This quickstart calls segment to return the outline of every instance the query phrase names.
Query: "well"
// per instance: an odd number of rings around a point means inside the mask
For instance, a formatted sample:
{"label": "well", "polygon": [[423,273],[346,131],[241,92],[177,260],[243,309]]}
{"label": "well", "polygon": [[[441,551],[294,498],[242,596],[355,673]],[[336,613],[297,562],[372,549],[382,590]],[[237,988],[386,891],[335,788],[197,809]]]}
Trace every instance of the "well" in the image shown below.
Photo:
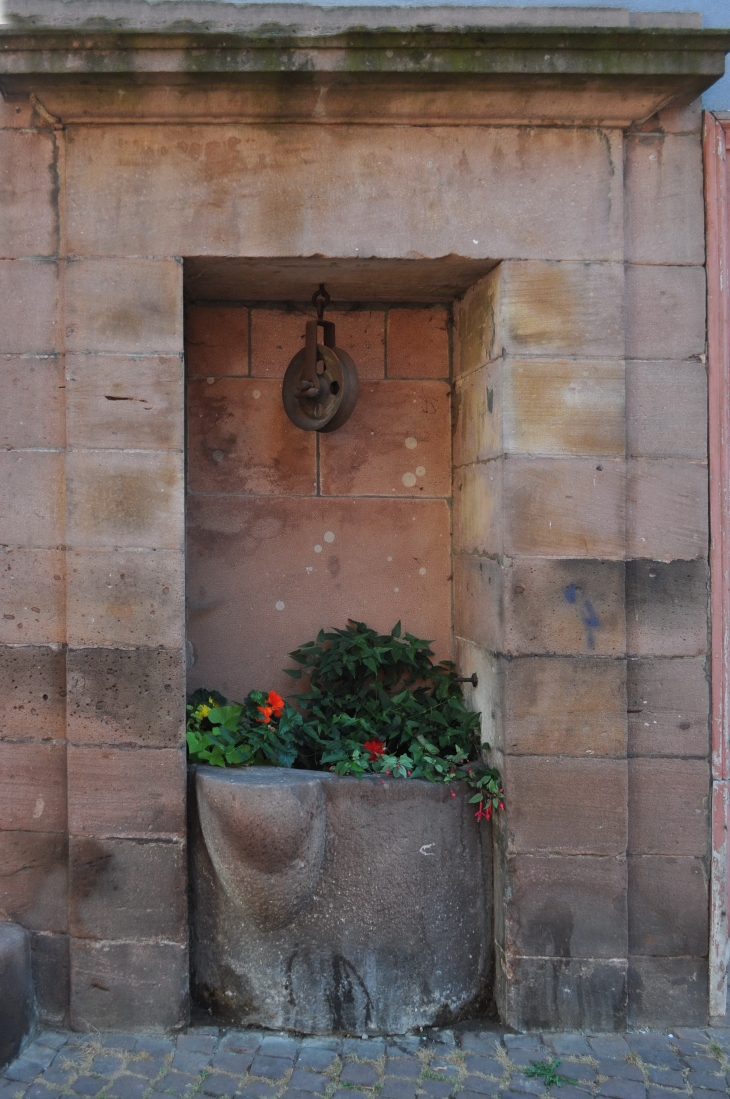
{"label": "well", "polygon": [[[184,350],[186,298],[189,336],[207,308],[238,311],[213,327],[208,364],[189,362],[188,396],[211,415],[189,423],[191,684],[220,671],[221,687],[274,676],[283,649],[352,610],[388,629],[399,614],[480,677],[476,698],[509,796],[495,844],[495,999],[503,1021],[518,1028],[702,1024],[708,1016],[708,614],[704,231],[698,94],[723,71],[726,34],[630,20],[626,12],[513,15],[411,9],[385,30],[376,11],[300,15],[239,6],[206,14],[183,4],[185,21],[168,23],[168,5],[121,4],[113,24],[66,26],[69,5],[49,2],[42,29],[2,28],[0,134],[9,180],[3,191],[0,351],[7,384],[2,423],[3,740],[0,744],[0,907],[31,932],[37,993],[45,1019],[80,1027],[183,1026],[188,1016],[189,934],[186,903]],[[254,360],[258,310],[289,319],[324,280],[366,362],[371,318],[383,323],[383,367],[350,430],[316,451],[316,441],[283,435],[252,406],[275,409],[276,372],[294,353],[283,327],[273,357]],[[383,392],[440,393],[423,463],[403,440],[421,437],[389,396],[371,426],[384,448],[357,439]],[[399,327],[417,313],[451,365],[389,375]],[[213,622],[227,622],[236,641],[212,654]],[[276,586],[304,592],[315,573],[325,597],[300,602]],[[240,424],[271,424],[263,441],[241,433]],[[415,514],[431,516],[417,539],[408,533]],[[225,600],[251,599],[231,620]],[[263,614],[263,646],[248,623]]]}

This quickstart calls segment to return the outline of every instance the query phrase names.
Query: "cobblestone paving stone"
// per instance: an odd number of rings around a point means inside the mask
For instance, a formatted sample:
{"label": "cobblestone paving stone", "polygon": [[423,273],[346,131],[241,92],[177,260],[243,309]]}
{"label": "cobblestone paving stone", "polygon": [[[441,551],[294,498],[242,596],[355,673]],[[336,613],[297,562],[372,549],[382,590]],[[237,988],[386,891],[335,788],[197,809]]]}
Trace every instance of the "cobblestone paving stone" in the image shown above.
{"label": "cobblestone paving stone", "polygon": [[[513,1035],[492,1030],[438,1030],[395,1038],[300,1038],[256,1031],[195,1026],[185,1033],[172,1037],[120,1034],[103,1035],[42,1031],[22,1052],[20,1057],[0,1071],[0,1099],[329,1099],[526,1099],[530,1096],[567,1099],[730,1099],[730,1029],[678,1029],[670,1033],[638,1032],[621,1035],[595,1035],[579,1033]],[[546,1088],[543,1080],[526,1073],[531,1065],[557,1058],[564,1084]]]}

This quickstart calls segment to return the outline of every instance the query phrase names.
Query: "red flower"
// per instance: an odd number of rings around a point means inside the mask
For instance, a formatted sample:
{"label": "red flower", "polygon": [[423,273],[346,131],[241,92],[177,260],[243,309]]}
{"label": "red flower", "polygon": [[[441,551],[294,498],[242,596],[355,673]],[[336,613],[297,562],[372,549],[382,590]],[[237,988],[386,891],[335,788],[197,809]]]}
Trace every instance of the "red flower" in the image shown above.
{"label": "red flower", "polygon": [[278,719],[282,716],[285,704],[283,699],[276,691],[272,690],[268,693],[267,700],[268,704],[271,708],[274,716]]}
{"label": "red flower", "polygon": [[263,716],[257,720],[259,721],[268,724],[271,718],[273,710],[271,706],[258,706],[257,708]]}
{"label": "red flower", "polygon": [[385,746],[384,742],[375,739],[364,743],[363,748],[370,753],[369,757],[370,761],[376,760],[385,753]]}

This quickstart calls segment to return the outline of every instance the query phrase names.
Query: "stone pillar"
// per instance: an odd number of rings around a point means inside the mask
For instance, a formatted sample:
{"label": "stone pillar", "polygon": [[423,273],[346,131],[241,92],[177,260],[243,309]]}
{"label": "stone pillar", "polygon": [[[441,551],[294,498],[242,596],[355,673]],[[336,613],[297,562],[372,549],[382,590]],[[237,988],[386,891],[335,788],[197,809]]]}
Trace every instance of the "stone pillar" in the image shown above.
{"label": "stone pillar", "polygon": [[503,1021],[518,1028],[624,1027],[626,1019],[627,959],[627,741],[624,579],[625,473],[623,267],[620,263],[507,261],[471,290],[457,309],[457,407],[454,464],[455,630],[460,667],[480,673],[475,703],[485,715],[485,737],[494,744],[493,759],[504,775],[508,806],[496,827],[497,1002]]}
{"label": "stone pillar", "polygon": [[705,261],[699,102],[689,109],[664,111],[626,139],[627,396],[628,499],[627,524],[627,614],[629,746],[629,1021],[633,1026],[705,1025],[708,1009],[708,802],[709,792],[708,601],[707,400],[705,353]]}
{"label": "stone pillar", "polygon": [[74,1027],[172,1027],[186,1020],[188,983],[185,850],[183,464],[182,263],[174,258],[104,258],[69,260],[66,273],[67,435],[68,802],[70,861],[71,1022]]}
{"label": "stone pillar", "polygon": [[0,100],[0,369],[3,399],[0,405],[0,779],[0,909],[30,931],[36,994],[42,1019],[59,1025],[65,1021],[68,997],[68,968],[64,612],[64,388],[60,333],[58,184],[64,136],[34,111],[26,98]]}

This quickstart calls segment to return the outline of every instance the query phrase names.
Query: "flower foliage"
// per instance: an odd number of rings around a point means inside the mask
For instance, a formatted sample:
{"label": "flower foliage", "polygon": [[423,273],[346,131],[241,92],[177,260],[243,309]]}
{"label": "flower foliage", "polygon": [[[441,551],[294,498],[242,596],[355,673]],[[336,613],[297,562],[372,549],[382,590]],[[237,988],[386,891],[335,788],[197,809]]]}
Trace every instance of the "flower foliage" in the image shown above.
{"label": "flower foliage", "polygon": [[274,691],[267,692],[251,691],[243,704],[229,704],[223,696],[215,692],[200,690],[193,695],[187,707],[188,718],[186,736],[189,756],[192,761],[220,766],[250,765],[254,764],[293,767],[303,746],[301,715]]}
{"label": "flower foliage", "polygon": [[466,708],[453,664],[445,660],[435,665],[429,643],[403,631],[399,622],[388,635],[379,635],[363,623],[350,621],[343,630],[320,631],[316,641],[307,643],[290,654],[300,668],[287,671],[293,678],[308,680],[309,691],[295,696],[305,718],[305,727],[314,745],[316,764],[342,775],[380,773],[447,783],[466,779],[474,789],[471,801],[477,805],[478,819],[489,819],[504,799],[498,772],[482,763],[482,753],[490,746],[479,743],[480,715]]}
{"label": "flower foliage", "polygon": [[289,655],[301,667],[287,672],[309,688],[295,697],[296,709],[274,692],[252,691],[243,704],[231,704],[215,692],[197,691],[188,704],[187,742],[191,760],[223,766],[256,764],[323,769],[356,777],[378,774],[448,783],[465,780],[472,787],[477,819],[490,820],[495,809],[504,807],[500,774],[482,760],[487,746],[479,740],[480,714],[467,710],[453,664],[446,661],[434,665],[429,643],[403,631],[399,622],[388,635],[379,635],[361,622],[350,621],[343,630],[321,631],[315,641],[308,642]]}

